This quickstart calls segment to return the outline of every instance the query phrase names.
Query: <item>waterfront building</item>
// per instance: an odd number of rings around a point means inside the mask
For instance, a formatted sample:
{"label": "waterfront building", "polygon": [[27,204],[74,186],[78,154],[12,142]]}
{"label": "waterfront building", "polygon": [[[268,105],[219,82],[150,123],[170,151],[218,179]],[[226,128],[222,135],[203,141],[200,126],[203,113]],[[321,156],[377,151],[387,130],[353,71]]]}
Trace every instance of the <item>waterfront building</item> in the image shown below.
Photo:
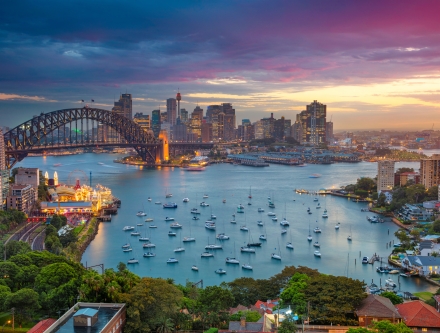
{"label": "waterfront building", "polygon": [[151,128],[156,138],[158,137],[161,129],[161,115],[160,110],[154,110],[152,111],[151,124]]}
{"label": "waterfront building", "polygon": [[151,127],[150,120],[150,116],[148,115],[144,115],[141,111],[140,113],[136,113],[133,118],[133,121],[139,125],[144,131],[149,131]]}
{"label": "waterfront building", "polygon": [[301,143],[303,134],[301,122],[299,121],[295,121],[293,125],[291,127],[291,136],[299,143]]}
{"label": "waterfront building", "polygon": [[404,186],[408,184],[408,182],[411,182],[413,184],[420,184],[420,174],[417,172],[404,172],[399,175],[399,178],[398,176],[400,186]]}
{"label": "waterfront building", "polygon": [[420,174],[421,182],[427,189],[433,186],[440,185],[440,154],[433,154],[430,158],[421,159],[420,164]]}
{"label": "waterfront building", "polygon": [[176,124],[177,114],[176,116],[177,108],[177,100],[173,98],[170,98],[166,100],[167,114],[167,120],[171,125],[172,126]]}
{"label": "waterfront building", "polygon": [[36,201],[36,197],[35,190],[30,184],[12,184],[9,189],[9,194],[7,197],[7,209],[16,209],[25,213],[28,214],[31,212],[33,206]]}
{"label": "waterfront building", "polygon": [[129,119],[132,119],[132,94],[126,94],[128,93],[124,94],[121,94],[120,97],[119,101],[114,102],[114,107],[112,108],[112,112],[114,112]]}
{"label": "waterfront building", "polygon": [[301,112],[297,118],[301,123],[302,127],[302,138],[301,142],[312,143],[310,144],[317,145],[326,143],[326,105],[320,103],[315,100],[311,104],[306,106],[306,110]]}
{"label": "waterfront building", "polygon": [[409,271],[416,271],[421,276],[428,276],[432,274],[440,274],[440,257],[428,256],[424,256],[420,255],[414,256],[409,255],[402,260],[402,267]]}
{"label": "waterfront building", "polygon": [[383,190],[391,190],[394,186],[394,173],[395,163],[394,161],[386,160],[380,160],[377,164],[378,168],[377,179],[377,191],[379,192]]}
{"label": "waterfront building", "polygon": [[213,123],[213,117],[222,111],[222,109],[220,105],[210,105],[207,107],[206,116],[207,119],[206,119],[208,123]]}
{"label": "waterfront building", "polygon": [[17,169],[17,173],[15,176],[15,184],[27,185],[31,185],[34,188],[35,192],[35,200],[39,199],[38,198],[38,187],[40,183],[39,173],[39,169],[37,168],[19,168]]}

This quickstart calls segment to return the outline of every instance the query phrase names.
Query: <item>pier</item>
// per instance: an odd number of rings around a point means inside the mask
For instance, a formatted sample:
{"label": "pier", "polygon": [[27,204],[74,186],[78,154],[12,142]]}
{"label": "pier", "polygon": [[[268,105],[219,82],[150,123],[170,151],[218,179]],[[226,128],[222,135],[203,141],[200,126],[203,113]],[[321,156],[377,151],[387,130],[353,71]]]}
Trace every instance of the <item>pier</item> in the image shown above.
{"label": "pier", "polygon": [[111,215],[100,215],[102,216],[98,216],[97,219],[98,221],[103,222],[111,222]]}

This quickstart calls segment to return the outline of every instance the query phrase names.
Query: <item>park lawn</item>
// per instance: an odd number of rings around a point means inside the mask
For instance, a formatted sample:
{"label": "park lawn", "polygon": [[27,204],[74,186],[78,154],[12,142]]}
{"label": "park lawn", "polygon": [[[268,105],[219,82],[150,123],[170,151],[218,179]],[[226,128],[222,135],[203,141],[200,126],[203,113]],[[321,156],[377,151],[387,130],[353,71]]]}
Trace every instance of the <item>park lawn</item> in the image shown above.
{"label": "park lawn", "polygon": [[416,296],[425,301],[427,301],[431,299],[434,294],[430,292],[414,292],[416,293],[412,293]]}

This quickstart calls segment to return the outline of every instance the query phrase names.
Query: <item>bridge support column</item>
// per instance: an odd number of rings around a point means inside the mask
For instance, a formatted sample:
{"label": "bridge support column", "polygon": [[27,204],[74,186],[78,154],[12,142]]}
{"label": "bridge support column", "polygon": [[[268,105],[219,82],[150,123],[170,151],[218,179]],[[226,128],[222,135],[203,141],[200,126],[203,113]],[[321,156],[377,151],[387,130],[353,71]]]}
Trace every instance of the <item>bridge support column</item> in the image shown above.
{"label": "bridge support column", "polygon": [[[169,141],[167,131],[163,130],[161,130],[159,134],[159,138],[161,141],[162,145],[161,149],[160,158],[162,161],[168,161],[169,159]],[[157,155],[156,157],[156,162],[157,160]]]}

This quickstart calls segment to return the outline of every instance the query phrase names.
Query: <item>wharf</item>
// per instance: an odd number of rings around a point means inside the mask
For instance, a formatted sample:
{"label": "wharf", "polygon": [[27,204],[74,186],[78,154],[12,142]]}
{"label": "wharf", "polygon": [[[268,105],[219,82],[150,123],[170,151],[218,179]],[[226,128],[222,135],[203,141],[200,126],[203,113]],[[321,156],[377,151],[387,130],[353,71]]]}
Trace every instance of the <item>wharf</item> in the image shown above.
{"label": "wharf", "polygon": [[97,219],[98,221],[103,222],[111,222],[111,215],[100,215],[102,216],[98,216]]}

